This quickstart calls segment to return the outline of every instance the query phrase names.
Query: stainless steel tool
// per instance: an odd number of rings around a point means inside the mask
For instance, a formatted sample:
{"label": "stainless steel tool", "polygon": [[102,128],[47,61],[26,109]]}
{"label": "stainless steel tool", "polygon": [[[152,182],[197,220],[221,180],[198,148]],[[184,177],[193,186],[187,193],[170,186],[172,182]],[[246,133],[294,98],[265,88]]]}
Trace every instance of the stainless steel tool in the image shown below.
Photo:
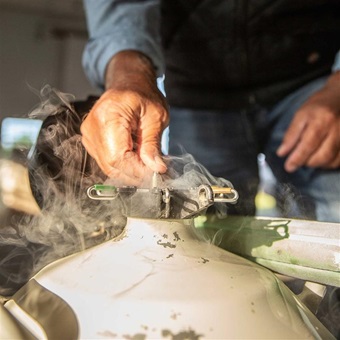
{"label": "stainless steel tool", "polygon": [[94,200],[113,200],[122,204],[124,214],[129,217],[168,219],[180,219],[191,218],[199,215],[210,206],[217,202],[222,203],[235,203],[238,199],[238,193],[233,187],[221,187],[202,184],[196,187],[188,188],[176,188],[167,186],[163,186],[160,175],[155,173],[152,179],[151,188],[138,188],[134,186],[130,186],[118,187],[110,185],[96,184],[88,188],[87,193],[88,197]]}

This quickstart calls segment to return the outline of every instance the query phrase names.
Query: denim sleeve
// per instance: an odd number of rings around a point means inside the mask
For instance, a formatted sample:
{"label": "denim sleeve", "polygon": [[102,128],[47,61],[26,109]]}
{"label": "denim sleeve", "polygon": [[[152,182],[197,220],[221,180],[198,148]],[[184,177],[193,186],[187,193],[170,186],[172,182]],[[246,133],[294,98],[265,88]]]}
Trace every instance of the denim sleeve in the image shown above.
{"label": "denim sleeve", "polygon": [[332,69],[333,72],[340,71],[340,49],[336,55],[334,63]]}
{"label": "denim sleeve", "polygon": [[137,50],[148,56],[152,61],[157,71],[157,76],[162,76],[164,72],[164,65],[161,47],[160,30],[160,0],[83,0],[87,21],[89,35],[89,39],[83,53],[83,65],[85,72],[92,83],[100,88],[104,88],[105,80],[105,70],[108,63],[112,57],[117,53],[124,50]]}

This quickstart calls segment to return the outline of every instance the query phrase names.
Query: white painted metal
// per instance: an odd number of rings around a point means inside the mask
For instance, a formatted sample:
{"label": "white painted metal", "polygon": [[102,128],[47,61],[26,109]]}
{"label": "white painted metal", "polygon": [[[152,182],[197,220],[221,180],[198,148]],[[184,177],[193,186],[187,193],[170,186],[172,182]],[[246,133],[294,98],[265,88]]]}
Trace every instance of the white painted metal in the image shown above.
{"label": "white painted metal", "polygon": [[[75,313],[79,323],[79,339],[122,338],[155,339],[167,338],[178,339],[293,339],[301,338],[326,339],[333,338],[317,319],[299,301],[269,270],[199,239],[195,233],[190,221],[170,221],[129,219],[124,235],[117,240],[111,241],[61,260],[48,266],[33,278],[41,285],[66,301]],[[15,315],[15,311],[7,305],[8,309]],[[52,305],[50,318],[54,319]]]}

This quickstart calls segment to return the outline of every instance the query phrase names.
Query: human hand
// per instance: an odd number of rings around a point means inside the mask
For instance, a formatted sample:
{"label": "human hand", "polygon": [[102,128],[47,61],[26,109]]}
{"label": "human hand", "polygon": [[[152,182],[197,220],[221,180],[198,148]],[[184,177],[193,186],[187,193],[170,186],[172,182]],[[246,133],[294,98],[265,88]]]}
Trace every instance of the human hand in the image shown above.
{"label": "human hand", "polygon": [[300,108],[296,113],[288,129],[285,134],[283,141],[277,151],[277,155],[281,157],[287,156],[284,166],[287,172],[295,172],[300,166],[305,166],[317,168],[334,169],[340,167],[340,71],[331,76],[324,87],[309,98]]}
{"label": "human hand", "polygon": [[[125,185],[140,185],[147,176],[154,172],[164,173],[167,169],[161,157],[160,144],[162,133],[169,121],[169,117],[165,99],[158,89],[155,82],[137,78],[134,73],[122,83],[119,80],[119,74],[110,85],[109,89],[103,94],[88,114],[81,126],[82,140],[84,146],[106,175]],[[125,55],[124,62],[129,59]]]}

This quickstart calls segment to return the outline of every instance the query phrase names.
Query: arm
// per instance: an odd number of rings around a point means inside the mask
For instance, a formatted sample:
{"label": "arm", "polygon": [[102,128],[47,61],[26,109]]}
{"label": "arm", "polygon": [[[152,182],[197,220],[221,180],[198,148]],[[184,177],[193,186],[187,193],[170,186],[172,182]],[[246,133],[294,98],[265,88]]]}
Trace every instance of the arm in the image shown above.
{"label": "arm", "polygon": [[160,0],[83,0],[86,15],[89,39],[84,51],[83,58],[83,67],[88,77],[93,84],[103,89],[105,85],[105,72],[108,64],[113,56],[121,51],[128,50],[136,50],[148,56],[152,62],[156,70],[158,76],[164,75],[164,66],[161,48],[160,27]]}
{"label": "arm", "polygon": [[333,71],[324,87],[309,98],[296,113],[285,135],[282,143],[277,152],[278,156],[283,157],[287,156],[285,167],[286,171],[293,172],[302,166],[326,168],[327,169],[335,169],[340,167],[340,64],[340,52],[333,68]]}
{"label": "arm", "polygon": [[[106,89],[101,97],[94,106],[82,124],[81,128],[83,144],[89,153],[108,176],[126,184],[139,185],[151,171],[166,172],[166,167],[160,155],[160,143],[162,132],[168,124],[169,118],[165,99],[157,87],[156,78],[162,67],[161,60],[158,55],[158,34],[155,30],[158,26],[158,1],[100,1],[87,0],[87,9],[89,13],[95,13],[88,7],[95,6],[103,7],[97,13],[97,18],[88,20],[91,38],[84,55],[85,64],[93,81]],[[150,13],[154,15],[153,25],[149,25]]]}

